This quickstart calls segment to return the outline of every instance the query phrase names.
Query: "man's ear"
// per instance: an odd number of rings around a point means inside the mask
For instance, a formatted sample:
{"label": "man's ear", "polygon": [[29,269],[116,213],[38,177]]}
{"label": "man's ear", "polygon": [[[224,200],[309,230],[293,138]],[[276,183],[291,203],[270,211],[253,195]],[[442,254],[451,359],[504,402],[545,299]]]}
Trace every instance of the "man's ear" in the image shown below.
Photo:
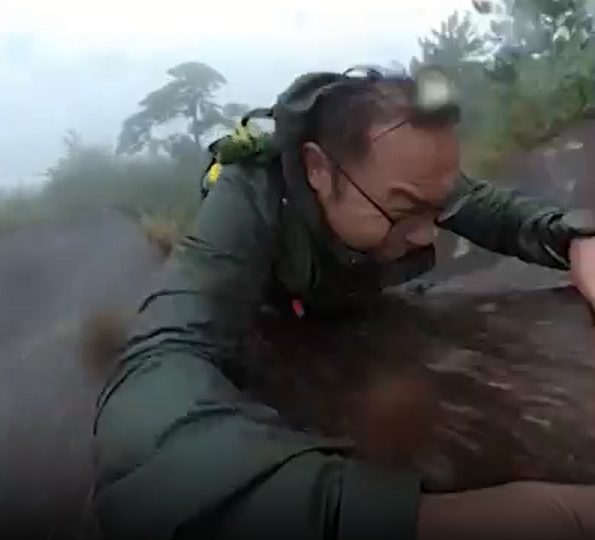
{"label": "man's ear", "polygon": [[325,199],[332,195],[333,191],[332,186],[332,165],[322,149],[319,145],[313,142],[306,142],[302,148],[302,155],[308,182],[321,199]]}

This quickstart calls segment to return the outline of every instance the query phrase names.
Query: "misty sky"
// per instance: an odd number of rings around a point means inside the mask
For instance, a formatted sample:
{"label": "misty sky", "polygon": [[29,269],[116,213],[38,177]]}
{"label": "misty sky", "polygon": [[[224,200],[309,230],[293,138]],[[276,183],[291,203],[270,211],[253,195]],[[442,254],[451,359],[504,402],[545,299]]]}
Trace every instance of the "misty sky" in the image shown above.
{"label": "misty sky", "polygon": [[407,64],[410,57],[417,52],[417,38],[426,35],[454,10],[468,8],[471,0],[364,0],[347,7],[345,0],[171,0],[164,2],[129,0],[0,0],[0,187],[41,181],[40,174],[62,154],[62,138],[67,129],[76,129],[87,142],[114,145],[122,118],[136,110],[136,104],[145,94],[166,81],[165,70],[179,62],[195,60],[206,62],[220,71],[229,81],[221,96],[222,100],[236,100],[258,106],[271,104],[277,94],[299,73],[319,69],[343,69],[355,63],[386,63],[395,59]]}

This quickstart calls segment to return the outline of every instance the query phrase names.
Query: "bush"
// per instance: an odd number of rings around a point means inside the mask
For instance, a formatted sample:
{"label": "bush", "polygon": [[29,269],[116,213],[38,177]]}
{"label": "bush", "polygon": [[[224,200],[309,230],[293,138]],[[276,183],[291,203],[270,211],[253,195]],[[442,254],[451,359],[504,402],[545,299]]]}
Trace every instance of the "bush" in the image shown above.
{"label": "bush", "polygon": [[29,189],[21,187],[0,192],[0,232],[8,230],[30,223],[36,222],[44,219],[47,213],[41,202],[37,192],[31,188]]}
{"label": "bush", "polygon": [[162,156],[132,158],[116,156],[107,148],[83,145],[72,133],[66,140],[67,154],[47,171],[48,182],[38,191],[23,189],[15,190],[0,197],[0,231],[10,229],[27,223],[45,221],[69,221],[97,209],[113,208],[139,218],[146,215],[153,216],[175,223],[180,230],[184,228],[196,213],[200,201],[199,180],[205,162],[199,158],[192,160],[175,160]]}
{"label": "bush", "polygon": [[495,35],[484,38],[498,43],[494,55],[484,60],[484,92],[482,92],[481,109],[487,121],[481,122],[470,131],[467,141],[475,165],[481,173],[498,171],[512,154],[529,150],[554,138],[569,125],[590,115],[595,104],[595,38],[591,19],[582,0],[572,0],[565,3],[544,3],[528,0],[524,2],[507,2],[508,12],[502,24],[491,25]]}
{"label": "bush", "polygon": [[460,130],[463,142],[465,168],[472,174],[493,176],[501,170],[513,155],[529,150],[556,136],[568,125],[591,114],[595,103],[595,42],[592,21],[582,0],[570,0],[565,4],[527,0],[523,2],[504,2],[505,10],[500,15],[490,14],[490,9],[485,9],[490,2],[475,2],[480,14],[491,19],[490,30],[482,32],[469,16],[452,15],[427,38],[420,41],[422,54],[420,60],[414,59],[412,66],[428,63],[441,64],[453,77],[460,91],[463,116]]}
{"label": "bush", "polygon": [[515,67],[517,75],[514,80],[505,82],[487,80],[480,115],[476,115],[475,125],[464,134],[465,160],[469,168],[477,174],[495,174],[508,162],[508,158],[517,153],[530,150],[557,136],[566,127],[588,115],[595,101],[593,93],[595,72],[595,43],[583,48],[569,43],[557,56],[525,56],[516,60]]}

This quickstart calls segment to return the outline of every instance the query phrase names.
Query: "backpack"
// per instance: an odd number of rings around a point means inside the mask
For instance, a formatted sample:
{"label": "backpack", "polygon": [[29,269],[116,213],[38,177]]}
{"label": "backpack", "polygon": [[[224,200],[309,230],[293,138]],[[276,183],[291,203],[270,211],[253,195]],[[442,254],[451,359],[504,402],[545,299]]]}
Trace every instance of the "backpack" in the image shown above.
{"label": "backpack", "polygon": [[250,120],[255,118],[268,119],[273,117],[273,109],[259,108],[251,111],[243,116],[239,124],[233,132],[217,139],[206,148],[210,158],[201,178],[201,194],[204,199],[216,183],[221,173],[223,165],[248,161],[252,163],[265,163],[277,154],[276,148],[272,134],[266,133],[250,125]]}

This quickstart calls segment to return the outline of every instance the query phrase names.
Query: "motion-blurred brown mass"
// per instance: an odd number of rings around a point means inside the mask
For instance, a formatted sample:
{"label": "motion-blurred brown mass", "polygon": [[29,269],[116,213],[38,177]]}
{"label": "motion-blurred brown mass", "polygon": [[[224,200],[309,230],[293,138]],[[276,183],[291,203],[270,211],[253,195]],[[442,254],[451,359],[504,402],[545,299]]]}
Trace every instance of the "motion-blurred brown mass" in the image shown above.
{"label": "motion-blurred brown mass", "polygon": [[324,433],[354,437],[359,450],[370,459],[394,464],[412,458],[424,472],[428,487],[439,490],[483,486],[521,478],[546,479],[567,482],[595,482],[595,360],[592,331],[582,301],[571,288],[478,295],[435,291],[420,297],[410,296],[392,297],[366,314],[337,322],[268,319],[253,360],[259,397],[278,407],[297,428],[316,428]]}

